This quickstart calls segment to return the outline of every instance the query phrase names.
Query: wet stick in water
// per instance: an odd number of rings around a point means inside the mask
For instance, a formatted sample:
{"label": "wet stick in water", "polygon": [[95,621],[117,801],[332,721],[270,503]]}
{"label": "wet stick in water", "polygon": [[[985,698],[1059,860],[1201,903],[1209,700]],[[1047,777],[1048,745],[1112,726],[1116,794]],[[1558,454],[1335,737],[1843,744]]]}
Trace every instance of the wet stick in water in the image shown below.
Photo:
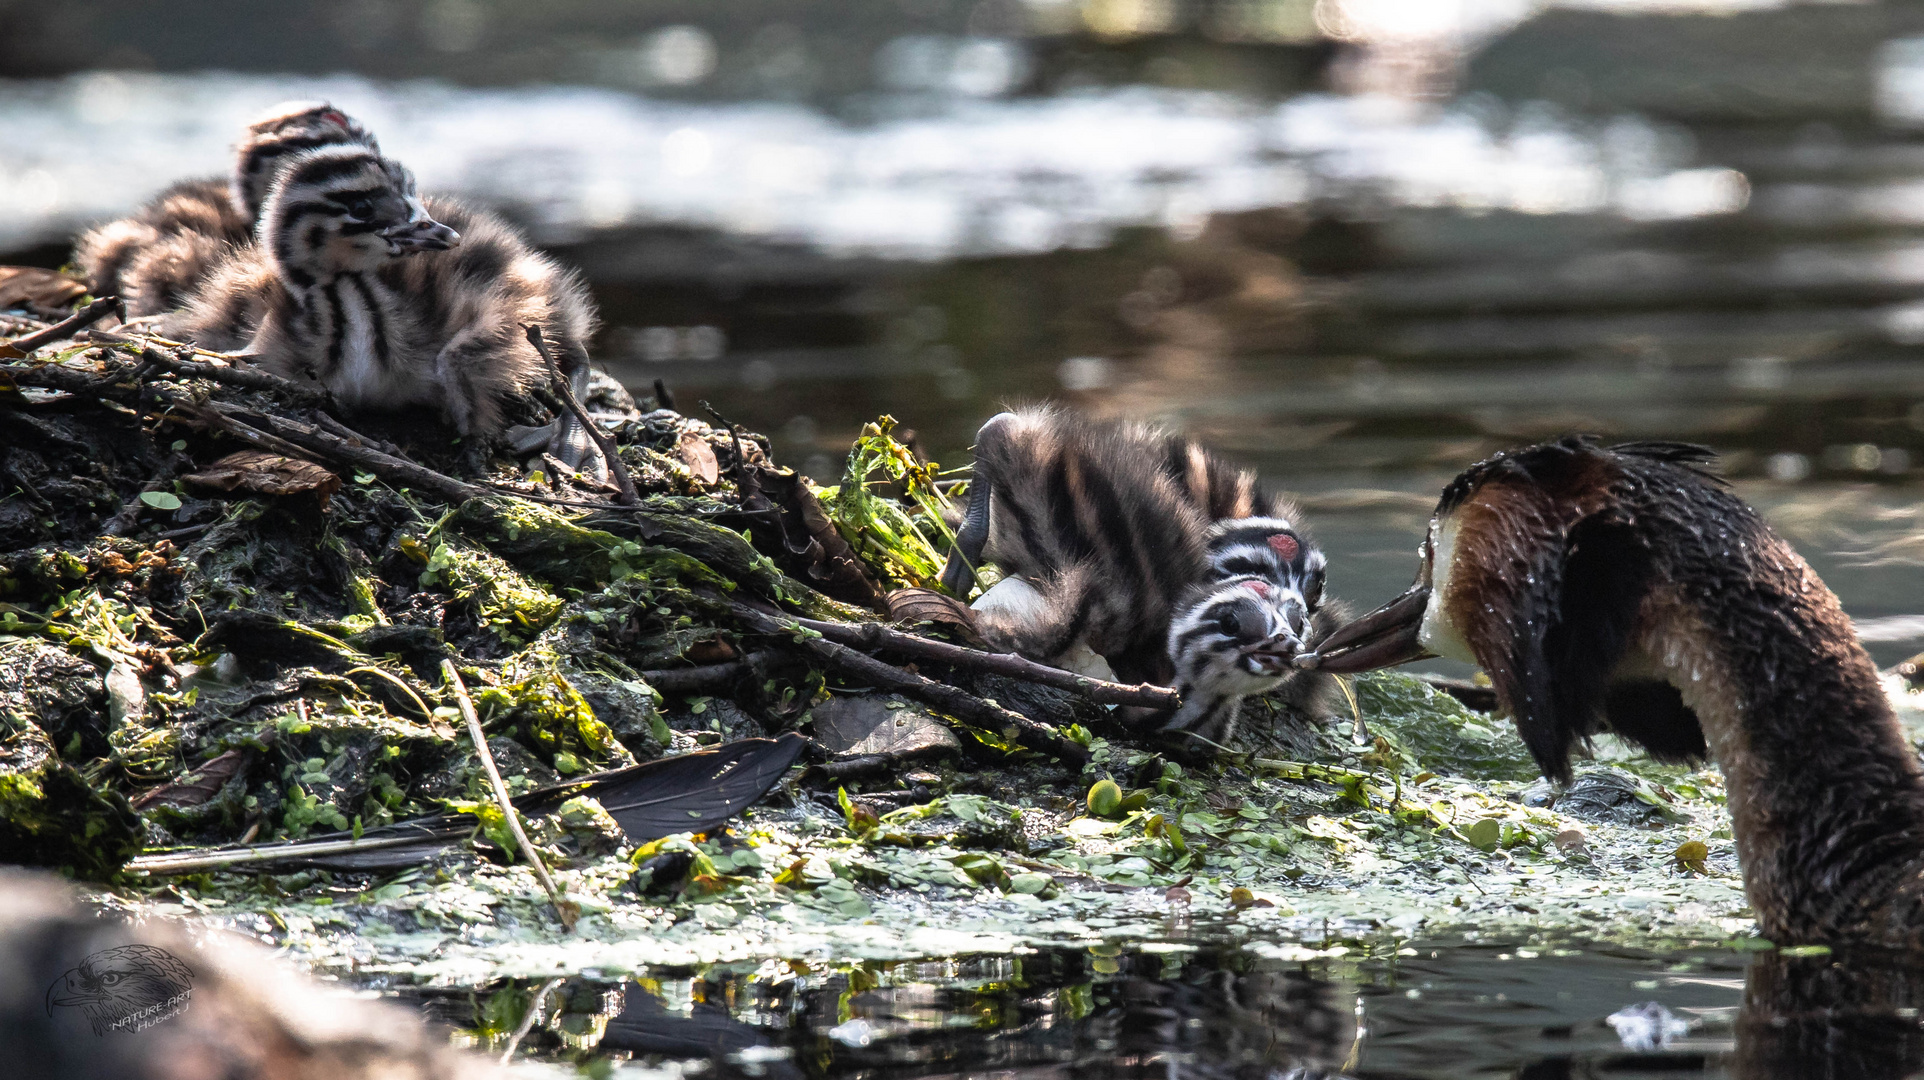
{"label": "wet stick in water", "polygon": [[491,753],[477,713],[452,660],[444,659],[441,666],[465,721],[478,758],[483,767],[508,828],[552,902],[565,928],[571,932],[580,914],[578,906],[564,897],[555,884],[524,830]]}
{"label": "wet stick in water", "polygon": [[502,1055],[499,1060],[499,1065],[507,1066],[520,1045],[540,1017],[544,1001],[564,981],[559,978],[551,978],[543,983],[531,999],[516,1029],[512,1034]]}

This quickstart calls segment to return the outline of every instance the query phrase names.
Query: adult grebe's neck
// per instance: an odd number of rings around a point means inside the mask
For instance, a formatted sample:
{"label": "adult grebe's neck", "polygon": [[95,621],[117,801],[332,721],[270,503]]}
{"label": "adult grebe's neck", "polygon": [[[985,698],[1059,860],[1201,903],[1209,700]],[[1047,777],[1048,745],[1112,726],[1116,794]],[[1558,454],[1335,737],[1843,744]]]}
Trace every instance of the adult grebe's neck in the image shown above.
{"label": "adult grebe's neck", "polygon": [[1837,600],[1790,546],[1762,527],[1747,536],[1725,536],[1723,559],[1683,559],[1644,600],[1640,633],[1624,663],[1626,675],[1657,674],[1676,687],[1701,722],[1711,755],[1724,773],[1735,839],[1753,909],[1765,935],[1781,942],[1821,941],[1862,935],[1880,920],[1896,892],[1924,866],[1924,777],[1878,681],[1877,673]]}

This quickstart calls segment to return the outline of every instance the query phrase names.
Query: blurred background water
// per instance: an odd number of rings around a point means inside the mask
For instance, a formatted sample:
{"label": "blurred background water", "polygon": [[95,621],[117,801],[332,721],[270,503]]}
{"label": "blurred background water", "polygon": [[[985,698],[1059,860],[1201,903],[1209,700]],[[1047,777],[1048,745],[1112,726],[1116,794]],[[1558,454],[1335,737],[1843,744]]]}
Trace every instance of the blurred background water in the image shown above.
{"label": "blurred background water", "polygon": [[773,435],[781,457],[826,480],[861,421],[894,412],[939,461],[961,463],[973,428],[1001,404],[1046,398],[1184,425],[1297,491],[1335,557],[1334,588],[1367,604],[1399,585],[1430,494],[1461,465],[1506,444],[1572,430],[1707,441],[1836,586],[1883,663],[1924,643],[1912,479],[1924,463],[1924,144],[1924,8],[1902,3],[1629,2],[1548,5],[1536,0],[910,0],[510,4],[472,0],[283,4],[0,2],[0,69],[21,76],[0,83],[0,242],[8,261],[60,265],[76,228],[124,211],[177,177],[218,172],[239,124],[284,97],[326,97],[366,120],[429,188],[501,207],[590,278],[607,317],[597,356],[631,385],[659,379]]}
{"label": "blurred background water", "polygon": [[590,279],[607,318],[596,356],[631,386],[657,379],[773,436],[781,458],[827,480],[862,421],[893,412],[939,462],[961,464],[974,427],[1004,403],[1047,399],[1183,425],[1296,491],[1333,557],[1333,589],[1372,604],[1402,584],[1432,493],[1459,467],[1501,446],[1569,431],[1706,441],[1839,591],[1882,663],[1924,645],[1924,541],[1914,540],[1924,442],[1924,4],[1710,0],[744,0],[738,3],[450,0],[47,4],[0,0],[0,208],[0,259],[59,266],[78,227],[123,212],[176,178],[218,172],[240,123],[287,97],[325,97],[367,121],[425,187],[502,208]]}

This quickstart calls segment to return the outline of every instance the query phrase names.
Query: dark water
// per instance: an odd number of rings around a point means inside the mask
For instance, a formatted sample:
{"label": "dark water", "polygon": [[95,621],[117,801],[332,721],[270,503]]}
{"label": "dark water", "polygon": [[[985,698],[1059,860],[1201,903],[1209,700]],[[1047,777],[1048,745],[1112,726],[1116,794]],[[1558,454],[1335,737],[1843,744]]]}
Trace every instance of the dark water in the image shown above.
{"label": "dark water", "polygon": [[653,973],[639,980],[502,983],[470,990],[409,991],[402,995],[465,1041],[500,1054],[544,984],[549,987],[516,1057],[680,1068],[707,1061],[714,1075],[875,1077],[1246,1077],[1905,1076],[1924,1065],[1924,1034],[1917,1025],[1915,977],[1867,967],[1845,977],[1832,958],[1712,952],[1656,956],[1601,949],[1466,945],[1423,947],[1395,941],[1306,965],[1263,961],[1229,948],[1155,954],[1114,947],[811,969],[803,964]]}

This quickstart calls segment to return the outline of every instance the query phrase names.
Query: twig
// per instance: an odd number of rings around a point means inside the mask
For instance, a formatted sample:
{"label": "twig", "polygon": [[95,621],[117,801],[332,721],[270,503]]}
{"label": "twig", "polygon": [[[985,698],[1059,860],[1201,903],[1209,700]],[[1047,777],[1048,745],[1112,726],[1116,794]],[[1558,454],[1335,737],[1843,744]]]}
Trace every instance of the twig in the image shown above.
{"label": "twig", "polygon": [[527,339],[540,355],[546,366],[556,393],[592,439],[603,457],[619,489],[618,502],[631,506],[639,503],[639,495],[625,466],[621,461],[613,443],[594,422],[577,398],[548,348],[538,325],[523,324]]}
{"label": "twig", "polygon": [[559,978],[551,978],[542,984],[531,1000],[518,1026],[512,1034],[498,1063],[504,1067],[508,1065],[521,1042],[531,1030],[540,1015],[542,1005],[548,995],[565,980]]}
{"label": "twig", "polygon": [[305,460],[314,455],[299,446],[257,429],[214,408],[181,401],[170,406],[194,420],[227,434],[257,449],[284,456]]}
{"label": "twig", "polygon": [[390,456],[405,457],[401,449],[391,442],[368,436],[347,426],[338,419],[318,410],[312,417],[316,426],[353,444],[365,446]]}
{"label": "twig", "polygon": [[478,715],[452,660],[443,659],[441,669],[456,699],[457,705],[465,720],[479,760],[483,767],[507,825],[517,844],[550,898],[565,929],[571,932],[580,914],[579,907],[562,895],[524,830],[494,760]]}
{"label": "twig", "polygon": [[[1080,766],[1090,760],[1088,750],[1058,733],[1055,729],[962,690],[885,663],[845,645],[805,633],[797,636],[797,643],[832,668],[861,681],[909,695],[961,720],[992,730],[1004,738],[1024,744]],[[728,601],[734,616],[756,633],[787,636],[802,629],[790,616],[777,617],[738,601]]]}
{"label": "twig", "polygon": [[303,842],[209,852],[139,856],[126,864],[129,871],[148,874],[187,874],[251,863],[283,861],[288,859],[385,849],[445,839],[431,834],[371,838],[358,840]]}
{"label": "twig", "polygon": [[99,379],[83,370],[60,363],[28,363],[0,364],[0,379],[9,380],[18,385],[60,391],[82,397],[100,397],[115,400],[131,400],[136,392],[129,390],[114,390],[112,384],[102,384]]}
{"label": "twig", "polygon": [[753,672],[754,660],[758,654],[751,654],[740,659],[716,664],[679,669],[645,670],[637,673],[640,680],[661,693],[683,693],[712,686],[725,685]]}
{"label": "twig", "polygon": [[880,623],[852,624],[796,617],[795,622],[833,641],[868,651],[891,651],[934,660],[969,670],[996,674],[1077,693],[1097,703],[1175,710],[1182,703],[1178,691],[1151,684],[1130,685],[1083,676],[1066,670],[1041,664],[1012,653],[989,653],[894,629]]}
{"label": "twig", "polygon": [[297,404],[308,405],[325,404],[329,399],[329,393],[322,387],[299,383],[244,363],[227,365],[187,359],[127,336],[97,331],[90,334],[90,339],[105,346],[133,350],[145,362],[184,377],[205,379],[240,388],[276,393]]}
{"label": "twig", "polygon": [[69,317],[42,330],[14,339],[6,344],[23,355],[51,342],[67,338],[122,308],[120,299],[114,296],[100,297]]}
{"label": "twig", "polygon": [[219,402],[209,401],[208,407],[231,419],[247,424],[316,454],[363,469],[392,484],[422,489],[454,504],[490,493],[488,488],[458,480],[409,460],[384,453],[325,432],[315,426],[267,413],[260,413]]}

